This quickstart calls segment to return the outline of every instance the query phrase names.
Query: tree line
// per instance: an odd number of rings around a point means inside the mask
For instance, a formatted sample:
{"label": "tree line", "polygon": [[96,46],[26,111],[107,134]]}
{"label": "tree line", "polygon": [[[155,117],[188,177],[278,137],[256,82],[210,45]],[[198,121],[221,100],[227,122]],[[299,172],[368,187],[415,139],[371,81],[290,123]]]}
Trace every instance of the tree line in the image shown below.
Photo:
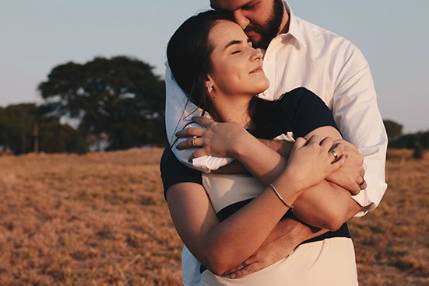
{"label": "tree line", "polygon": [[389,148],[399,148],[414,149],[420,146],[425,149],[429,149],[429,130],[425,131],[420,131],[415,133],[411,133],[403,134],[403,126],[400,124],[392,120],[384,120],[384,123],[389,140]]}
{"label": "tree line", "polygon": [[[50,153],[58,152],[83,153],[93,150],[117,150],[148,145],[164,145],[164,96],[165,92],[164,81],[152,71],[154,67],[133,57],[117,56],[111,58],[97,57],[83,64],[71,62],[58,65],[51,70],[46,79],[37,86],[43,101],[40,105],[31,103],[10,105],[6,107],[0,107],[0,152],[6,149],[15,154],[21,154],[40,151]],[[429,131],[410,134],[402,134],[403,126],[391,120],[384,121],[389,140],[389,148],[429,149]]]}
{"label": "tree line", "polygon": [[412,133],[404,134],[402,133],[403,127],[402,125],[394,121],[390,120],[384,120],[384,123],[389,140],[389,147],[392,148],[409,149],[413,149],[413,157],[418,159],[423,158],[423,154],[425,149],[429,149],[429,130]]}
{"label": "tree line", "polygon": [[47,80],[40,83],[37,88],[43,100],[43,104],[15,104],[0,109],[0,145],[4,149],[9,149],[16,154],[41,151],[49,153],[56,152],[70,152],[81,153],[102,148],[103,142],[107,150],[116,150],[147,145],[163,145],[164,129],[164,82],[158,75],[154,74],[152,66],[140,60],[124,56],[117,56],[110,58],[98,57],[84,64],[70,62],[54,67],[48,75]]}

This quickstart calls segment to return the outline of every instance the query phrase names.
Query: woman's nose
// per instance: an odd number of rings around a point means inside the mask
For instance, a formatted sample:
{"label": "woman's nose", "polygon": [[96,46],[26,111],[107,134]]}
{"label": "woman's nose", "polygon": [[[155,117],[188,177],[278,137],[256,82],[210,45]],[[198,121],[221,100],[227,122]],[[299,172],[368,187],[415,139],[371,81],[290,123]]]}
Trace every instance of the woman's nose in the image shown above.
{"label": "woman's nose", "polygon": [[244,16],[241,10],[237,10],[233,12],[233,16],[236,23],[244,30],[248,26],[250,22],[248,18]]}
{"label": "woman's nose", "polygon": [[253,49],[252,58],[254,60],[261,60],[263,59],[263,55],[262,50],[258,48],[259,49]]}

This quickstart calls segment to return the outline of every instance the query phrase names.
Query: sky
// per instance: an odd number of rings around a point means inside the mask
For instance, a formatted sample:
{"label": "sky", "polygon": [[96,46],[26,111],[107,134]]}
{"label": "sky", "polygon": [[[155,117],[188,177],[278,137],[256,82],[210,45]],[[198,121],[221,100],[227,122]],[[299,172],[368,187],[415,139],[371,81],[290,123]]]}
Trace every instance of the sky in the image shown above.
{"label": "sky", "polygon": [[[170,37],[177,27],[191,15],[209,8],[209,0],[188,0],[184,1],[164,0],[89,0],[0,0],[0,106],[23,102],[42,102],[37,90],[37,85],[45,80],[51,69],[57,65],[71,61],[83,63],[97,56],[111,57],[117,55],[126,55],[138,58],[153,65],[155,73],[164,75],[165,49]],[[352,41],[362,50],[370,65],[374,77],[380,110],[383,118],[394,120],[404,125],[405,132],[412,132],[429,129],[429,39],[428,24],[425,20],[429,9],[429,1],[423,0],[367,0],[355,1],[333,0],[291,0],[287,1],[296,15],[345,37]]]}

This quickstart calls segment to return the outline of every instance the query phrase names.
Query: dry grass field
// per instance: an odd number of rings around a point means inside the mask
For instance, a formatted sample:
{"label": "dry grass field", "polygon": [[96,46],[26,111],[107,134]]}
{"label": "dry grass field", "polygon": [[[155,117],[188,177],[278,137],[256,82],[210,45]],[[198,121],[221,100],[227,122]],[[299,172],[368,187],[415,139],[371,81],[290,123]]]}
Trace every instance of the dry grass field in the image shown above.
{"label": "dry grass field", "polygon": [[[158,165],[161,149],[137,149],[122,152],[106,153],[93,153],[85,155],[30,155],[19,157],[0,157],[0,285],[180,285],[180,256],[181,242],[174,230],[163,198]],[[367,286],[373,285],[416,286],[429,285],[429,158],[423,161],[412,160],[406,151],[390,152],[387,170],[389,187],[381,206],[363,219],[356,219],[351,224],[358,260],[360,285]]]}

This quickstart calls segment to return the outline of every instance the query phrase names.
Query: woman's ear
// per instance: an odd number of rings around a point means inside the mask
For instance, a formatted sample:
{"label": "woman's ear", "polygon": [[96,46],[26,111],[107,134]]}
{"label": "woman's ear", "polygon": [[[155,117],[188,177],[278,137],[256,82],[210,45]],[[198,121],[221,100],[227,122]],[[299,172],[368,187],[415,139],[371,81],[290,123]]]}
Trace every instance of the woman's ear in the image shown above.
{"label": "woman's ear", "polygon": [[209,74],[206,78],[206,79],[204,83],[206,90],[208,95],[212,95],[213,93],[214,86],[214,82],[210,75]]}

